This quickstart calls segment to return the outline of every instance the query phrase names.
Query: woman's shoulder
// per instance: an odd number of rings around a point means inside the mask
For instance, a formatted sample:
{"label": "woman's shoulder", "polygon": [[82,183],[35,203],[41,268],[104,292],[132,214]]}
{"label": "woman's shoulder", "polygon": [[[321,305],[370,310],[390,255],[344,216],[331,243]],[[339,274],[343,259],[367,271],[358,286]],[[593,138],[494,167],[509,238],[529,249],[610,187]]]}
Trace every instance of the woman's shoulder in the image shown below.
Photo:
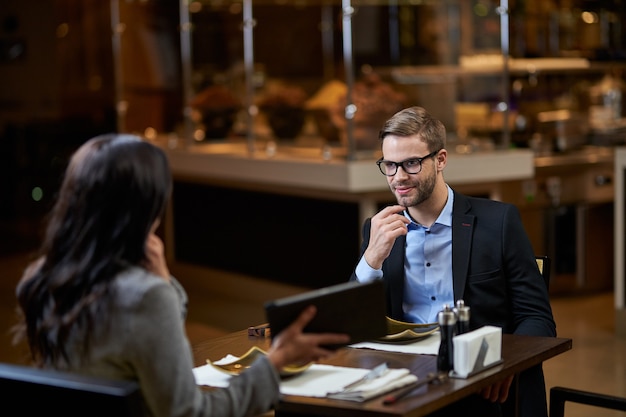
{"label": "woman's shoulder", "polygon": [[163,279],[140,267],[135,266],[126,269],[117,275],[113,286],[116,293],[116,298],[121,304],[130,305],[138,304],[145,298],[148,293],[160,293],[164,296],[169,293],[174,294],[174,291],[171,285]]}

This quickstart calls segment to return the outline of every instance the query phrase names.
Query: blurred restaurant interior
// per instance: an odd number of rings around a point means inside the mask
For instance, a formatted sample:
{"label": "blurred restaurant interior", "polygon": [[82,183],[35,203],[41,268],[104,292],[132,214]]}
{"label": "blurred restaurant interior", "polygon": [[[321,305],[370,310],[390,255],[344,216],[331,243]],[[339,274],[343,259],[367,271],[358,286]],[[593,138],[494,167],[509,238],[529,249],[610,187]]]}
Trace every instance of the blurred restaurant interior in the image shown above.
{"label": "blurred restaurant interior", "polygon": [[[615,334],[626,334],[623,287],[623,240],[623,205],[615,151],[626,144],[626,2],[619,0],[180,0],[57,0],[34,2],[3,0],[0,4],[0,259],[22,258],[37,248],[45,219],[71,152],[91,136],[114,131],[137,133],[167,151],[175,178],[174,194],[162,230],[172,268],[200,292],[207,289],[238,300],[249,287],[251,301],[346,281],[357,259],[362,220],[394,200],[373,162],[380,156],[377,132],[386,118],[407,105],[421,105],[444,122],[448,131],[449,166],[445,176],[450,185],[463,193],[516,203],[537,254],[552,257],[551,294],[555,300],[585,300],[584,296],[605,296],[609,327],[617,320]],[[228,329],[262,318],[256,309],[245,319],[224,325],[216,318],[208,325]],[[626,396],[625,358],[622,353],[620,384],[610,389]],[[5,277],[13,283],[19,276]]]}

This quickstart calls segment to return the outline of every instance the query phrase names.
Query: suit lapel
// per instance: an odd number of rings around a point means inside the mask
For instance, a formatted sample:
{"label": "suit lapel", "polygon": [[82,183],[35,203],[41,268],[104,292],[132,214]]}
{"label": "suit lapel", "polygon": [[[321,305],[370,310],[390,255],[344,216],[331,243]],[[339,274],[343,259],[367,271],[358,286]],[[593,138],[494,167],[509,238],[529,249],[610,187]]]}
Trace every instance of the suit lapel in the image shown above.
{"label": "suit lapel", "polygon": [[390,302],[393,309],[392,314],[393,317],[399,320],[404,320],[402,307],[404,298],[404,257],[406,241],[406,236],[399,236],[396,240],[386,263],[388,270],[385,274],[385,276],[392,277],[393,282],[388,282],[390,295]]}
{"label": "suit lapel", "polygon": [[464,298],[464,291],[469,267],[471,243],[475,221],[475,216],[467,213],[471,207],[470,203],[465,196],[455,193],[454,199],[452,221],[452,260],[453,282],[454,297],[456,300]]}

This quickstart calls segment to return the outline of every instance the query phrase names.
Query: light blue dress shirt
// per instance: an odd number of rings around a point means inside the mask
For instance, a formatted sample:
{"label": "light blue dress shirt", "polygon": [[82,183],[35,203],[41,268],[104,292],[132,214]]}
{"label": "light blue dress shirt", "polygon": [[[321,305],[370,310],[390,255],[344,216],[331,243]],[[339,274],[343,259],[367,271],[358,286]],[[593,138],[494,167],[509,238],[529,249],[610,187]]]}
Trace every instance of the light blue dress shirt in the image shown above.
{"label": "light blue dress shirt", "polygon": [[[405,275],[405,287],[403,304],[404,320],[408,322],[421,323],[431,323],[437,321],[437,315],[445,303],[454,306],[453,282],[452,277],[452,210],[454,194],[448,185],[448,199],[442,211],[435,222],[430,228],[417,224],[405,211],[404,215],[411,221],[406,238],[405,259],[404,263]],[[369,282],[383,277],[382,269],[377,270],[370,267],[362,256],[355,271],[359,282]]]}

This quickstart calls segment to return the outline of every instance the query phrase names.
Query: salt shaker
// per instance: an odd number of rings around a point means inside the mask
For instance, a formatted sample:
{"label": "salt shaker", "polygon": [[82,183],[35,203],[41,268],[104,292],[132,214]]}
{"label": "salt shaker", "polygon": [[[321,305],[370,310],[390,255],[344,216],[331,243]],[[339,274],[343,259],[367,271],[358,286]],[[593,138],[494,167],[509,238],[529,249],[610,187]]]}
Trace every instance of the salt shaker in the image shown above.
{"label": "salt shaker", "polygon": [[444,304],[443,309],[438,314],[438,321],[440,328],[441,340],[437,360],[437,370],[447,372],[453,369],[453,338],[456,332],[456,316],[452,308],[448,304]]}

